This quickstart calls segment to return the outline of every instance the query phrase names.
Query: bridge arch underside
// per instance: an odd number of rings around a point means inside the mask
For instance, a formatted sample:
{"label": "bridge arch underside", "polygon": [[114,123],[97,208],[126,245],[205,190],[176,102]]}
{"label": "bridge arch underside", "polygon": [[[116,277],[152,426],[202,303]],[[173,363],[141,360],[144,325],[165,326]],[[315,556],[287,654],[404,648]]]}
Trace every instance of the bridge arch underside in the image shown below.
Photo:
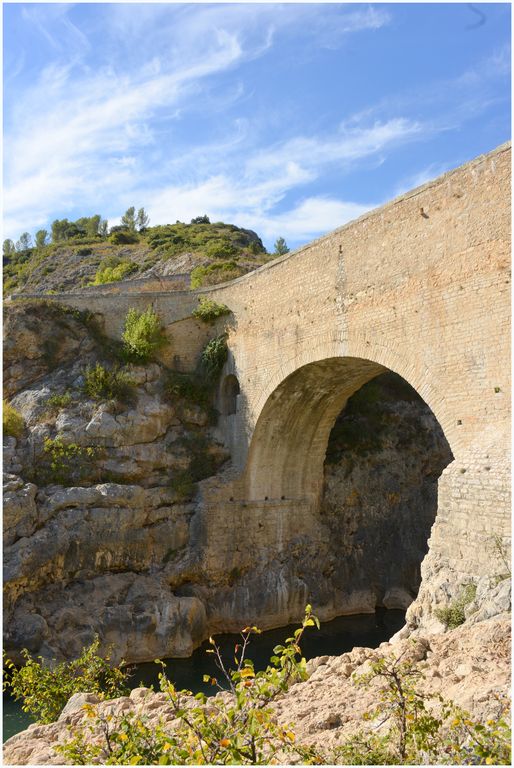
{"label": "bridge arch underside", "polygon": [[332,357],[304,365],[284,379],[267,400],[258,419],[250,446],[243,479],[245,497],[250,500],[275,499],[295,499],[315,506],[319,505],[323,488],[323,468],[329,436],[336,419],[344,408],[350,397],[369,381],[390,370],[379,364],[367,359],[351,357]]}

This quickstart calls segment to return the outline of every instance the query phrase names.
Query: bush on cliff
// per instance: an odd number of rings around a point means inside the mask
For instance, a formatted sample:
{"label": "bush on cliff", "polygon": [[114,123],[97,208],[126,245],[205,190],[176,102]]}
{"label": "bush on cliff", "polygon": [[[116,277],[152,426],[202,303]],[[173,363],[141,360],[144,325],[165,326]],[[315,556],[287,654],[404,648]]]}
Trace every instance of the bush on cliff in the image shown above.
{"label": "bush on cliff", "polygon": [[93,280],[89,285],[96,286],[106,284],[123,280],[138,269],[138,265],[132,261],[123,261],[116,259],[112,260],[106,260],[99,265]]}
{"label": "bush on cliff", "polygon": [[225,334],[221,334],[208,342],[202,350],[200,364],[202,371],[208,381],[216,380],[219,376],[228,356],[228,348]]}
{"label": "bush on cliff", "polygon": [[149,361],[157,350],[167,342],[158,314],[156,314],[150,305],[144,312],[140,312],[134,308],[129,309],[126,318],[122,338],[125,358],[131,362],[138,363],[145,363]]}
{"label": "bush on cliff", "polygon": [[205,323],[212,324],[219,318],[226,315],[231,314],[231,310],[224,304],[221,304],[213,300],[203,296],[200,296],[198,307],[192,312],[193,316]]}
{"label": "bush on cliff", "polygon": [[23,432],[24,426],[24,420],[22,416],[8,401],[4,400],[3,403],[3,410],[2,414],[3,418],[3,435],[17,438],[20,437]]}
{"label": "bush on cliff", "polygon": [[9,659],[3,658],[7,673],[4,678],[4,688],[10,691],[15,699],[23,702],[22,709],[36,718],[38,723],[50,723],[57,719],[66,703],[74,693],[83,692],[95,693],[102,699],[108,699],[128,694],[126,681],[129,675],[127,670],[121,669],[122,661],[119,666],[111,667],[109,656],[103,658],[98,654],[99,640],[96,636],[91,645],[85,648],[79,658],[71,662],[63,662],[52,667],[48,666],[41,657],[34,659],[27,650],[21,651],[26,661],[24,666],[18,669]]}
{"label": "bush on cliff", "polygon": [[123,402],[130,402],[134,397],[134,384],[128,375],[116,367],[112,369],[108,369],[98,362],[94,367],[87,367],[84,373],[84,392],[90,397],[95,400],[117,400]]}

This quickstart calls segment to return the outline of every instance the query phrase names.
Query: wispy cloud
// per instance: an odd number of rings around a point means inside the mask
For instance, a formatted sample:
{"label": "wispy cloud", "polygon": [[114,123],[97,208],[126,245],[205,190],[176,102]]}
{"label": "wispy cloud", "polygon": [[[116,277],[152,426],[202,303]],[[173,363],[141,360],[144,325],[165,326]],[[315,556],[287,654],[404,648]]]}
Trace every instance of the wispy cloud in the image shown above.
{"label": "wispy cloud", "polygon": [[[336,227],[384,201],[375,192],[355,198],[345,187],[345,177],[366,163],[380,164],[396,149],[457,128],[501,98],[491,85],[508,74],[507,47],[450,80],[426,83],[415,92],[396,91],[352,115],[342,107],[339,115],[332,104],[331,119],[321,131],[315,123],[296,125],[292,112],[269,114],[259,106],[259,81],[247,76],[254,61],[272,61],[287,47],[289,57],[316,58],[320,49],[331,51],[390,25],[390,11],[381,7],[334,4],[252,4],[113,4],[103,4],[101,16],[90,11],[77,22],[76,10],[83,5],[37,4],[23,7],[23,18],[50,52],[31,86],[17,87],[29,52],[21,50],[7,75],[8,91],[5,139],[4,231],[15,239],[22,231],[47,226],[54,217],[103,213],[113,222],[128,205],[145,205],[153,224],[189,219],[202,213],[253,228],[272,242],[279,234],[296,242]],[[396,183],[396,194],[426,181],[447,168],[426,162]],[[337,174],[340,184],[336,192],[320,193],[324,179]]]}

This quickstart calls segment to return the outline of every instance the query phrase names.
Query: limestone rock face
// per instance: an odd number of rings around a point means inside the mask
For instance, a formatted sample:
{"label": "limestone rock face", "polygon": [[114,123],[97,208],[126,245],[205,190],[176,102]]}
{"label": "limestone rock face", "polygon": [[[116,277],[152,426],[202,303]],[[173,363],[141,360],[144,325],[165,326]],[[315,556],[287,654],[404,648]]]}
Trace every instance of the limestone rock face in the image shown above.
{"label": "limestone rock face", "polygon": [[40,306],[9,306],[4,312],[4,385],[7,396],[11,396],[25,388],[57,366],[68,363],[91,352],[94,348],[94,343],[84,325],[71,312],[63,311],[61,307],[45,306],[44,311],[45,322],[41,322],[42,314]]}
{"label": "limestone rock face", "polygon": [[[335,424],[326,452],[323,502],[316,510],[304,500],[268,499],[251,503],[219,495],[232,480],[227,451],[210,430],[206,409],[193,402],[166,396],[166,372],[160,363],[125,367],[134,389],[128,401],[91,399],[84,394],[85,369],[100,360],[108,369],[115,365],[78,315],[50,306],[14,306],[5,326],[10,334],[7,355],[9,391],[26,424],[23,436],[4,440],[5,607],[6,651],[18,662],[23,646],[46,658],[73,658],[98,634],[103,648],[114,645],[114,656],[130,662],[189,655],[211,632],[238,631],[251,622],[265,629],[297,621],[310,601],[323,621],[344,614],[373,612],[377,606],[406,609],[419,591],[420,569],[437,506],[437,478],[452,455],[426,404],[391,373],[377,377],[352,398]],[[506,586],[480,584],[470,621],[503,611],[507,604]],[[408,630],[443,631],[421,589],[419,600],[410,609]],[[444,564],[425,558],[423,568],[431,570],[429,581],[440,602],[451,595],[450,583],[455,577]],[[50,356],[41,353],[54,328],[56,343]]]}
{"label": "limestone rock face", "polygon": [[[380,682],[376,679],[366,688],[356,685],[355,678],[369,670],[371,663],[381,657],[400,657],[413,663],[420,675],[416,685],[427,701],[439,695],[468,711],[474,720],[484,722],[491,718],[499,719],[510,692],[510,619],[497,617],[472,626],[464,626],[446,634],[382,644],[379,649],[357,648],[340,656],[324,656],[308,661],[309,679],[293,686],[274,703],[277,720],[295,732],[297,743],[318,747],[329,759],[332,750],[358,731],[376,727],[373,721],[363,719],[364,713],[376,707]],[[34,764],[62,764],[63,760],[53,748],[65,740],[87,721],[82,705],[95,702],[91,694],[83,693],[71,697],[57,722],[46,726],[34,726],[10,738],[4,745],[4,762],[15,765]],[[113,716],[112,722],[130,713],[147,718],[150,726],[161,722],[172,731],[174,718],[165,695],[137,687],[130,696],[96,704],[98,714]],[[230,698],[228,693],[220,693],[219,697]]]}

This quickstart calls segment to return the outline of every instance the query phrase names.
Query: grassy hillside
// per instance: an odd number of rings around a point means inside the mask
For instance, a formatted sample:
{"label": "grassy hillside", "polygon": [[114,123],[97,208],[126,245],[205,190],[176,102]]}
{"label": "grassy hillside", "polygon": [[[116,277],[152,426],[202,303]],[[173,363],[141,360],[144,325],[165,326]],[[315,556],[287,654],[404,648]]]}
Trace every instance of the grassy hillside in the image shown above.
{"label": "grassy hillside", "polygon": [[191,288],[228,281],[250,271],[270,259],[259,237],[255,232],[220,222],[211,223],[207,220],[189,224],[180,223],[150,227],[143,232],[116,231],[107,236],[81,236],[36,248],[29,248],[4,256],[4,294],[57,292],[74,290],[93,284],[98,285],[126,279],[183,274],[191,274]]}

